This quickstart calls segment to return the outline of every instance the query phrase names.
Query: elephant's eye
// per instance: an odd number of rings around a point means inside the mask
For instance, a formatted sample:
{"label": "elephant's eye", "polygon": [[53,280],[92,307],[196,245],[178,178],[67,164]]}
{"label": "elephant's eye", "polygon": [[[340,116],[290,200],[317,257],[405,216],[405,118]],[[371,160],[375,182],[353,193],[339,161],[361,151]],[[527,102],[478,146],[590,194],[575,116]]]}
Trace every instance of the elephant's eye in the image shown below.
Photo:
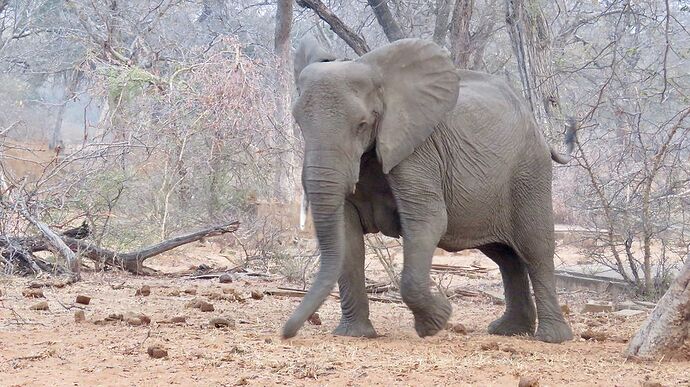
{"label": "elephant's eye", "polygon": [[366,130],[367,126],[367,122],[365,121],[363,121],[359,123],[356,129],[356,134],[358,134],[358,135],[362,133]]}

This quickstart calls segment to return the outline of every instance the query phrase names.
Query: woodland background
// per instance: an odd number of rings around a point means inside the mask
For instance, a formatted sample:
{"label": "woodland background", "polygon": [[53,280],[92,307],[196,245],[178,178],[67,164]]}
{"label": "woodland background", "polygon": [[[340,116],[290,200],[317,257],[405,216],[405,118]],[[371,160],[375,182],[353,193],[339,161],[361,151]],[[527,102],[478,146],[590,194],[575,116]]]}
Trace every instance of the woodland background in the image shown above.
{"label": "woodland background", "polygon": [[[297,225],[295,213],[300,196],[301,136],[289,113],[294,92],[291,54],[302,35],[313,34],[341,58],[352,58],[404,36],[431,39],[448,48],[457,66],[497,74],[523,93],[550,142],[559,147],[567,117],[575,117],[579,128],[575,159],[568,166],[555,166],[554,203],[558,222],[586,230],[595,236],[579,247],[588,258],[615,269],[642,295],[658,297],[690,251],[690,2],[679,0],[544,1],[540,0],[331,0],[268,1],[201,0],[0,0],[0,236],[36,234],[34,219],[60,230],[86,221],[95,245],[123,250],[164,239],[191,228],[237,219],[243,221],[236,238],[249,260],[259,256],[288,262],[313,259],[315,253],[286,252]],[[6,253],[0,261],[5,274],[22,271]],[[386,242],[370,239],[371,249]]]}

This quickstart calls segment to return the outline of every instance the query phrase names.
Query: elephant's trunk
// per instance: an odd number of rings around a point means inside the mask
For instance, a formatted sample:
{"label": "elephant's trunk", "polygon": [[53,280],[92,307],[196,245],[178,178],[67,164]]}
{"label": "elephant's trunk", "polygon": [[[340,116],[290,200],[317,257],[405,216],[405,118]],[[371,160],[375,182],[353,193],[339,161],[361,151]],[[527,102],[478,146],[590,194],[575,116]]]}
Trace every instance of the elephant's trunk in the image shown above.
{"label": "elephant's trunk", "polygon": [[341,172],[342,167],[338,165],[332,154],[324,154],[318,156],[308,151],[305,155],[305,164],[303,174],[303,182],[307,193],[321,254],[319,271],[316,279],[298,307],[284,326],[282,334],[284,338],[293,338],[305,322],[321,305],[329,295],[339,277],[342,265],[343,258],[345,234],[344,219],[344,203],[345,195],[349,188],[348,173]]}

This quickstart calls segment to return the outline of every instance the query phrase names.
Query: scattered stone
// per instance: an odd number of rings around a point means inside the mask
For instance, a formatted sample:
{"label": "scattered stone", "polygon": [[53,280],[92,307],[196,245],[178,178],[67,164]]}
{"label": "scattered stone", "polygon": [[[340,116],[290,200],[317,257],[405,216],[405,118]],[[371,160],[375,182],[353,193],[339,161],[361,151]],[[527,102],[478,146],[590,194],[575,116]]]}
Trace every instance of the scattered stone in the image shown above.
{"label": "scattered stone", "polygon": [[238,386],[248,385],[249,383],[248,381],[244,376],[237,381],[235,385]]}
{"label": "scattered stone", "polygon": [[47,302],[46,301],[42,301],[40,302],[35,304],[30,307],[31,310],[44,311],[50,310]]}
{"label": "scattered stone", "polygon": [[107,322],[110,321],[122,321],[124,317],[122,314],[118,314],[112,313],[114,314],[111,314],[103,320]]}
{"label": "scattered stone", "polygon": [[91,298],[87,296],[81,295],[77,295],[76,299],[76,303],[85,305],[89,305]]}
{"label": "scattered stone", "polygon": [[270,344],[274,341],[270,338],[265,338],[264,341],[266,344]]}
{"label": "scattered stone", "polygon": [[231,274],[227,273],[224,273],[220,275],[219,280],[220,283],[231,283],[233,282],[233,278]]}
{"label": "scattered stone", "polygon": [[251,293],[251,298],[256,300],[260,300],[263,299],[264,295],[262,292],[256,290],[252,290]]}
{"label": "scattered stone", "polygon": [[450,331],[455,333],[464,335],[467,334],[467,330],[465,326],[463,324],[459,323],[448,323],[446,329]]}
{"label": "scattered stone", "polygon": [[213,304],[203,301],[200,306],[199,309],[203,312],[211,312],[215,310]]}
{"label": "scattered stone", "polygon": [[571,312],[570,307],[566,304],[564,304],[560,306],[561,310],[563,314],[563,315],[567,316],[571,314]]}
{"label": "scattered stone", "polygon": [[138,318],[140,319],[143,325],[149,325],[151,321],[150,317],[144,314],[139,314]]}
{"label": "scattered stone", "polygon": [[150,357],[157,359],[163,358],[168,356],[168,354],[167,350],[160,345],[152,345],[148,347],[147,352]]}
{"label": "scattered stone", "polygon": [[502,347],[501,350],[508,353],[515,354],[519,353],[519,351],[513,347],[511,346],[504,346],[506,347]]}
{"label": "scattered stone", "polygon": [[531,376],[521,376],[520,379],[518,387],[539,387],[539,382],[538,378]]}
{"label": "scattered stone", "polygon": [[191,295],[195,295],[197,294],[197,290],[194,288],[188,288],[184,290],[184,293]]}
{"label": "scattered stone", "polygon": [[177,317],[172,317],[169,321],[172,323],[185,323],[186,321],[186,317],[184,316],[175,316]]}
{"label": "scattered stone", "polygon": [[491,342],[483,343],[480,346],[481,349],[486,351],[491,350],[499,350],[499,346],[497,342],[495,341],[489,341]]}
{"label": "scattered stone", "polygon": [[38,288],[35,288],[31,289],[26,289],[22,291],[23,296],[27,298],[45,298],[42,289]]}
{"label": "scattered stone", "polygon": [[647,380],[642,383],[642,387],[663,387],[665,386],[661,383],[656,381]]}
{"label": "scattered stone", "polygon": [[76,310],[74,314],[74,319],[76,323],[80,323],[85,321],[85,314],[83,310]]}
{"label": "scattered stone", "polygon": [[582,310],[583,313],[596,313],[613,312],[613,306],[610,302],[600,301],[589,300],[584,306]]}
{"label": "scattered stone", "polygon": [[130,326],[140,326],[143,324],[141,320],[137,317],[131,316],[125,319],[125,323]]}
{"label": "scattered stone", "polygon": [[207,271],[212,269],[213,268],[208,265],[203,263],[199,265],[196,268],[197,271]]}
{"label": "scattered stone", "polygon": [[643,314],[646,312],[642,310],[627,309],[623,309],[613,313],[613,315],[621,317],[625,317],[625,318]]}
{"label": "scattered stone", "polygon": [[235,322],[232,320],[220,317],[212,318],[209,322],[210,325],[216,328],[229,328],[234,329],[235,327]]}
{"label": "scattered stone", "polygon": [[174,289],[169,292],[169,296],[173,296],[176,297],[180,296],[181,293],[180,292],[178,289]]}
{"label": "scattered stone", "polygon": [[228,295],[227,300],[241,302],[245,302],[245,300],[243,296],[238,291],[233,288],[229,287],[224,287],[223,289],[223,293]]}
{"label": "scattered stone", "polygon": [[135,296],[149,296],[151,292],[150,287],[149,285],[143,285],[141,288],[136,291]]}
{"label": "scattered stone", "polygon": [[199,298],[196,298],[186,303],[185,306],[187,308],[200,308],[201,306],[205,301]]}
{"label": "scattered stone", "polygon": [[318,313],[319,312],[315,312],[309,317],[307,321],[311,324],[314,325],[322,325],[322,322]]}
{"label": "scattered stone", "polygon": [[590,329],[588,329],[580,334],[581,337],[586,340],[594,340],[600,342],[606,341],[608,337],[607,333],[601,332],[595,332]]}

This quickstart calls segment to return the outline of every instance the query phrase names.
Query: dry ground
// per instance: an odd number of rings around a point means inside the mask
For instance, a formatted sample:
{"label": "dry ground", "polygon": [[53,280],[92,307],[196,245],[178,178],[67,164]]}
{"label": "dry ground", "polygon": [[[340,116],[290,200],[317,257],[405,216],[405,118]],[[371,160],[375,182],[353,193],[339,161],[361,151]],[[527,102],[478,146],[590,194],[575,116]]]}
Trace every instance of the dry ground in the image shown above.
{"label": "dry ground", "polygon": [[[546,344],[524,337],[509,338],[487,335],[487,324],[502,313],[503,306],[493,304],[487,297],[455,298],[452,321],[464,324],[471,332],[466,335],[445,331],[432,338],[419,339],[414,332],[411,314],[402,304],[371,302],[372,320],[381,337],[374,339],[341,338],[330,335],[339,318],[338,300],[330,298],[319,311],[324,325],[306,325],[295,340],[282,341],[278,333],[282,324],[300,300],[294,297],[266,296],[258,301],[249,297],[251,290],[264,291],[285,283],[279,279],[241,278],[230,284],[219,284],[217,279],[191,280],[178,277],[137,277],[120,273],[86,273],[82,282],[61,288],[43,288],[50,311],[35,311],[28,308],[42,299],[25,298],[22,293],[34,279],[0,277],[0,386],[71,386],[114,385],[118,386],[191,385],[408,385],[499,385],[516,386],[521,376],[537,377],[542,386],[572,385],[639,386],[648,381],[671,385],[690,385],[690,362],[643,363],[628,361],[621,355],[627,341],[647,315],[626,318],[578,313],[588,294],[562,294],[560,299],[572,309],[569,319],[579,339],[559,345]],[[120,321],[97,325],[93,321],[102,320],[111,313],[144,313],[153,319],[149,326],[129,326]],[[159,268],[187,266],[193,261],[213,260],[201,253],[188,254],[151,260],[151,265]],[[456,280],[462,285],[472,288],[500,289],[498,274],[493,272],[484,278]],[[223,293],[223,288],[233,288],[246,298],[245,302],[208,299]],[[206,299],[214,304],[215,311],[206,312],[184,306],[195,297]],[[208,327],[212,317],[226,317],[237,322],[234,329]],[[169,352],[165,359],[153,359],[147,355],[147,347],[161,343]],[[606,336],[604,342],[586,341],[578,335],[588,329]],[[93,298],[88,306],[72,304],[79,293]],[[168,324],[159,322],[175,316],[187,316],[186,324]],[[135,291],[144,284],[151,285],[151,296],[135,296]],[[468,260],[486,262],[476,257],[442,257],[442,261]],[[75,323],[74,314],[77,309],[84,309],[86,322]],[[185,294],[184,289],[196,288],[197,295]]]}

